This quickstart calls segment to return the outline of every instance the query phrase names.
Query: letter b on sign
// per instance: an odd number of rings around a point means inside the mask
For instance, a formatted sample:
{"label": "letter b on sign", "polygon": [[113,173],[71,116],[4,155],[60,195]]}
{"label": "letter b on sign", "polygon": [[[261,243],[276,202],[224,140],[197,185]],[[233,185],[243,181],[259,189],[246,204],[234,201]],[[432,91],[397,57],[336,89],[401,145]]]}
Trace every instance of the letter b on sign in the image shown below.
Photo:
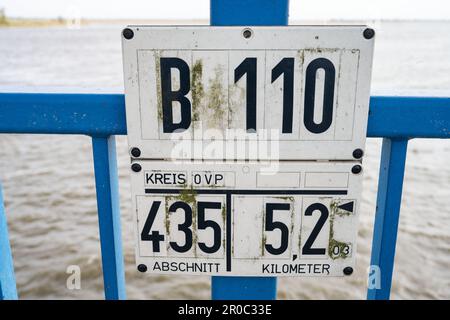
{"label": "letter b on sign", "polygon": [[[163,120],[163,129],[164,133],[172,133],[178,130],[184,130],[189,128],[191,121],[191,104],[189,100],[186,96],[190,90],[190,72],[189,67],[184,60],[177,58],[161,58],[160,63],[162,104]],[[179,103],[181,108],[181,121],[178,123],[174,123],[173,114],[173,103],[174,101]],[[179,72],[179,80],[180,85],[178,90],[172,90],[172,69],[177,69]]]}

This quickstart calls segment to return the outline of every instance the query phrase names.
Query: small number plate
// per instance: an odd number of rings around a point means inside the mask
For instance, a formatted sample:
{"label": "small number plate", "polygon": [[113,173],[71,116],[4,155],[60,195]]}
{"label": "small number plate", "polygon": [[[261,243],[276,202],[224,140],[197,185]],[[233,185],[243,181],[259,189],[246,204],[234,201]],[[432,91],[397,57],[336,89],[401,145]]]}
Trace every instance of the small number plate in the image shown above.
{"label": "small number plate", "polygon": [[137,238],[136,253],[137,265],[146,265],[139,269],[154,273],[178,274],[240,275],[267,276],[343,276],[343,268],[354,266],[358,215],[362,175],[351,173],[353,162],[322,163],[318,162],[259,163],[250,165],[245,163],[216,163],[210,162],[182,164],[165,161],[139,161],[142,170],[132,173],[132,191],[135,216],[134,221]]}
{"label": "small number plate", "polygon": [[[373,39],[364,39],[364,26],[323,26],[251,27],[244,37],[245,27],[196,27],[130,26],[134,33],[133,39],[123,39],[123,57],[129,146],[141,149],[143,159],[243,159],[250,158],[270,160],[353,160],[353,150],[365,148],[373,48]],[[277,141],[273,152],[231,153],[225,142],[232,140]],[[192,147],[179,150],[175,147],[180,139],[189,141]]]}

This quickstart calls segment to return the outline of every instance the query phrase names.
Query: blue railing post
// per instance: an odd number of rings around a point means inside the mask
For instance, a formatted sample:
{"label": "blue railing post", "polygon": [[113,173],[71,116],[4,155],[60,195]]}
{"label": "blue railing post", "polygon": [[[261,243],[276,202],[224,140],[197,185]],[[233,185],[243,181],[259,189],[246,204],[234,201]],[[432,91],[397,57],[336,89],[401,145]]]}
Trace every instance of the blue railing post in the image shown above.
{"label": "blue railing post", "polygon": [[407,151],[408,139],[390,139],[384,138],[383,142],[378,186],[377,203],[372,246],[371,265],[380,268],[373,271],[380,274],[370,275],[379,277],[380,282],[369,283],[367,298],[371,300],[384,300],[389,299],[391,287],[398,227],[400,212],[402,189]]}
{"label": "blue railing post", "polygon": [[12,255],[9,241],[8,232],[7,222],[3,202],[2,188],[0,183],[0,300],[14,300],[18,298],[15,279],[14,269]]}
{"label": "blue railing post", "polygon": [[[210,20],[212,26],[248,25],[288,25],[289,0],[211,0]],[[212,277],[211,289],[212,293],[212,299],[241,299],[239,300],[252,299],[271,300],[276,299],[276,291],[277,281],[276,277],[218,277]]]}
{"label": "blue railing post", "polygon": [[289,0],[210,0],[210,21],[211,25],[216,26],[247,25],[245,26],[258,25],[270,25],[274,26],[279,25],[288,25],[289,4]]}
{"label": "blue railing post", "polygon": [[114,136],[107,137],[92,137],[95,178],[100,236],[105,299],[126,299],[124,267],[122,248],[118,186],[117,166],[115,140]]}

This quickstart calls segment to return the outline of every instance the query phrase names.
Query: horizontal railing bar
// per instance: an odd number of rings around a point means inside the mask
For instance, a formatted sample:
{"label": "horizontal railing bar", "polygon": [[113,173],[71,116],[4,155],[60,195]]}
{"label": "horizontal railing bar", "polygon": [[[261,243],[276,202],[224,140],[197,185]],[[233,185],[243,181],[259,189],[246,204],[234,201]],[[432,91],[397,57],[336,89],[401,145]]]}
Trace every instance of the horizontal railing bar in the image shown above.
{"label": "horizontal railing bar", "polygon": [[95,94],[27,93],[0,93],[0,133],[60,134],[81,134],[93,136],[126,135],[126,124],[124,98],[124,94]]}
{"label": "horizontal railing bar", "polygon": [[367,137],[382,137],[403,139],[414,138],[450,138],[450,97],[417,97],[395,96],[373,96],[370,101],[368,128]]}
{"label": "horizontal railing bar", "polygon": [[[83,134],[93,136],[126,135],[126,124],[124,100],[124,94],[83,94],[39,93],[0,93],[0,133],[68,134]],[[372,96],[370,102],[369,119],[367,137],[404,138],[450,138],[450,97],[422,97],[388,96]]]}

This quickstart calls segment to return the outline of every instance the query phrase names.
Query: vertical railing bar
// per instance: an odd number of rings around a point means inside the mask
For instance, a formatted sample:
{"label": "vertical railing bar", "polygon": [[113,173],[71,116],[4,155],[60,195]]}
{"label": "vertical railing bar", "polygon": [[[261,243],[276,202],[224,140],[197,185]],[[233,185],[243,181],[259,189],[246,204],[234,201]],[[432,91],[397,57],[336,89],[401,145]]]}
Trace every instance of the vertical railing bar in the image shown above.
{"label": "vertical railing bar", "polygon": [[214,300],[276,300],[277,282],[277,277],[255,277],[233,276],[213,276],[211,282],[211,298]]}
{"label": "vertical railing bar", "polygon": [[367,299],[374,300],[386,300],[390,298],[393,271],[401,202],[403,181],[407,151],[408,139],[388,139],[383,139],[378,186],[377,202],[372,247],[371,262],[368,286]]}
{"label": "vertical railing bar", "polygon": [[[210,14],[211,25],[229,26],[230,25],[288,25],[289,0],[283,0],[211,0],[211,9]],[[213,276],[211,282],[211,293],[212,299],[219,300],[237,299],[242,300],[254,299],[269,300],[276,299],[277,277],[227,277]]]}
{"label": "vertical railing bar", "polygon": [[3,203],[2,187],[0,183],[0,300],[14,300],[18,299],[15,276],[14,271],[13,261],[9,239],[7,222],[6,215]]}
{"label": "vertical railing bar", "polygon": [[93,137],[92,139],[97,202],[102,259],[105,299],[126,299],[124,265],[122,247],[118,185],[117,164],[116,156],[115,137],[111,136],[108,137]]}

